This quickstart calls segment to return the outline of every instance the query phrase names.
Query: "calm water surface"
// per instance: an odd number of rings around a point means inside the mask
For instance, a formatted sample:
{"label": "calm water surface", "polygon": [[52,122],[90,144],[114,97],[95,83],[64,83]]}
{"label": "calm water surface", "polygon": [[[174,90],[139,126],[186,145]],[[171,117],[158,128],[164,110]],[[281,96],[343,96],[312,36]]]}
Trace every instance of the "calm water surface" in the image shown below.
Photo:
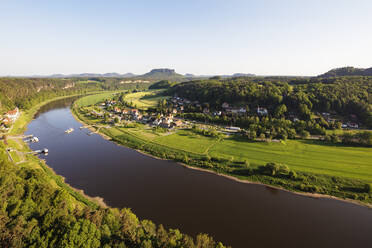
{"label": "calm water surface", "polygon": [[[48,148],[50,153],[46,158],[47,164],[55,170],[57,174],[64,176],[69,184],[86,192],[89,196],[101,196],[110,207],[129,207],[141,218],[146,218],[170,228],[179,228],[183,232],[193,236],[201,232],[207,233],[226,244],[236,247],[372,247],[372,210],[356,205],[328,199],[315,199],[296,195],[278,190],[270,189],[264,186],[239,183],[213,174],[187,169],[175,163],[152,158],[105,140],[98,135],[86,135],[90,131],[78,129],[82,125],[73,118],[69,108],[70,100],[61,100],[44,106],[33,121],[29,124],[27,134],[33,134],[40,138],[40,143],[30,145],[32,149]],[[72,126],[76,130],[72,133],[66,135],[64,131]]]}

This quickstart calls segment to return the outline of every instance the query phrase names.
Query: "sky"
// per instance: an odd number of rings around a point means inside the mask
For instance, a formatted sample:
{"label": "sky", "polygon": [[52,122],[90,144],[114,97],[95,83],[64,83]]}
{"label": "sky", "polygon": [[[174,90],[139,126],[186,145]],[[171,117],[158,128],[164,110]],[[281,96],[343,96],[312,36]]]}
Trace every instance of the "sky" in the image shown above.
{"label": "sky", "polygon": [[253,73],[259,75],[300,75],[309,76],[321,74],[333,68],[351,66],[364,68],[372,67],[372,0],[366,0],[183,0],[121,0],[87,1],[65,0],[61,1],[17,0],[0,0],[0,76],[38,75],[82,73],[86,72],[99,73],[115,72],[143,74],[154,68],[171,68],[182,74],[210,75],[240,73]]}

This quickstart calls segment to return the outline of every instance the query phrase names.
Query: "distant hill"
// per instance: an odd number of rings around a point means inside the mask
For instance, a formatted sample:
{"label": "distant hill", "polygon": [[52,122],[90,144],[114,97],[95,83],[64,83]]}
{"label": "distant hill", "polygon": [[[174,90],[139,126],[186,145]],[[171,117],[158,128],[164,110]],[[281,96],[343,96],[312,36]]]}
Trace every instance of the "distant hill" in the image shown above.
{"label": "distant hill", "polygon": [[205,78],[218,77],[223,78],[240,77],[252,77],[256,76],[255,74],[247,73],[235,73],[231,75],[196,75],[188,73],[184,75],[186,76],[184,77],[191,78]]}
{"label": "distant hill", "polygon": [[138,76],[138,78],[152,80],[167,80],[176,81],[185,80],[185,76],[184,76],[180,74],[176,73],[174,69],[160,68],[162,69],[154,69],[149,72],[142,75]]}
{"label": "distant hill", "polygon": [[248,74],[244,73],[243,73],[236,73],[231,76],[233,77],[252,77],[257,75],[249,73]]}
{"label": "distant hill", "polygon": [[31,76],[34,78],[74,78],[97,77],[103,77],[110,78],[108,77],[122,78],[126,78],[135,77],[136,75],[132,73],[118,74],[120,73],[111,72],[113,73],[106,73],[102,74],[96,73],[90,73],[72,74],[60,74],[46,75],[40,76],[42,75],[37,75]]}
{"label": "distant hill", "polygon": [[372,76],[372,67],[367,69],[351,67],[341,67],[343,68],[339,68],[333,69],[325,73],[318,76],[319,77],[326,78],[330,77],[349,76]]}

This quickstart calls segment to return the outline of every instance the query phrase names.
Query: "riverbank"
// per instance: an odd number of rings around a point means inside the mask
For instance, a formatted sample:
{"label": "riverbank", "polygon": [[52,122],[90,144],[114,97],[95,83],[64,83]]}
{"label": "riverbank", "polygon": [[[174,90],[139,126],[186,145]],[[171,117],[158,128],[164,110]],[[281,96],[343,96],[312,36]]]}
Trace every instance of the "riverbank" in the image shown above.
{"label": "riverbank", "polygon": [[[66,183],[64,178],[58,175],[46,164],[44,160],[30,154],[31,150],[28,145],[21,139],[17,139],[15,143],[11,137],[8,140],[8,145],[5,145],[6,148],[11,147],[15,147],[18,151],[23,153],[25,157],[25,161],[23,161],[16,166],[29,168],[34,169],[41,169],[49,176],[50,182],[54,186],[65,190],[78,201],[88,206],[95,208],[101,207],[106,208],[107,206],[104,202],[102,198],[98,197],[92,197],[85,194],[83,190],[77,189],[73,187]],[[10,131],[7,135],[13,135],[11,136],[22,135],[27,129],[27,125],[31,122],[38,111],[44,106],[52,102],[71,98],[84,96],[97,93],[98,92],[90,92],[86,94],[77,94],[62,96],[46,100],[34,106],[28,110],[22,111],[20,116],[13,125]]]}
{"label": "riverbank", "polygon": [[[147,140],[143,140],[139,137],[125,131],[125,128],[113,127],[109,129],[103,129],[98,133],[106,139],[114,141],[119,144],[136,150],[146,155],[159,159],[172,160],[181,163],[188,168],[216,174],[239,182],[253,184],[258,184],[285,191],[305,196],[317,198],[326,198],[335,199],[368,207],[372,207],[370,197],[363,190],[364,182],[345,178],[334,177],[323,175],[306,173],[295,171],[294,173],[295,177],[291,177],[283,175],[273,176],[260,174],[258,167],[244,167],[244,161],[238,161],[234,162],[222,160],[216,161],[212,158],[204,155],[186,152],[178,149],[157,144]],[[97,124],[96,120],[87,118],[84,114],[80,112],[76,106],[72,106],[72,113],[77,120],[84,125]],[[342,190],[347,187],[353,191]]]}
{"label": "riverbank", "polygon": [[[213,238],[205,234],[198,234],[195,239],[181,232],[177,229],[166,230],[162,225],[156,225],[149,220],[140,220],[130,209],[124,208],[120,209],[100,206],[89,197],[85,196],[80,190],[76,190],[66,184],[63,177],[56,174],[43,160],[31,154],[27,155],[27,162],[18,165],[8,160],[5,151],[5,144],[0,141],[0,205],[4,207],[0,213],[0,218],[4,221],[0,224],[2,232],[0,242],[0,247],[26,247],[35,246],[50,247],[81,246],[82,241],[92,247],[111,247],[115,246],[126,247],[142,247],[146,246],[157,247],[176,247],[180,246],[189,248],[200,247],[225,247],[220,242],[216,242]],[[17,150],[31,151],[25,142],[15,142],[15,140],[8,140],[11,146],[17,146]],[[32,113],[36,113],[38,108],[33,108],[18,125],[20,130],[28,125],[27,118],[31,119]],[[35,129],[33,132],[46,141],[48,136],[41,136]],[[52,109],[57,106],[53,102]],[[44,106],[46,102],[38,105]],[[50,110],[48,105],[45,109]],[[63,161],[67,165],[68,161]]]}

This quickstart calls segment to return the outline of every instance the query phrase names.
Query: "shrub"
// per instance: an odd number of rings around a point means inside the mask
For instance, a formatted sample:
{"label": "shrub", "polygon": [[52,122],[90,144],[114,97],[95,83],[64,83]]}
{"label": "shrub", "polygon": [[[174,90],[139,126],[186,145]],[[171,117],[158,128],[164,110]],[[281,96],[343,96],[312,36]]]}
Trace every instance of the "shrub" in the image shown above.
{"label": "shrub", "polygon": [[364,188],[366,193],[372,193],[372,183],[366,183]]}
{"label": "shrub", "polygon": [[265,174],[272,176],[279,175],[277,174],[287,175],[290,171],[289,167],[286,165],[274,163],[267,163],[265,166],[261,166],[260,169],[264,175]]}
{"label": "shrub", "polygon": [[290,171],[289,173],[289,177],[292,179],[296,179],[297,177],[297,173],[294,171]]}
{"label": "shrub", "polygon": [[250,162],[247,160],[245,160],[244,163],[245,167],[248,168],[250,167]]}

